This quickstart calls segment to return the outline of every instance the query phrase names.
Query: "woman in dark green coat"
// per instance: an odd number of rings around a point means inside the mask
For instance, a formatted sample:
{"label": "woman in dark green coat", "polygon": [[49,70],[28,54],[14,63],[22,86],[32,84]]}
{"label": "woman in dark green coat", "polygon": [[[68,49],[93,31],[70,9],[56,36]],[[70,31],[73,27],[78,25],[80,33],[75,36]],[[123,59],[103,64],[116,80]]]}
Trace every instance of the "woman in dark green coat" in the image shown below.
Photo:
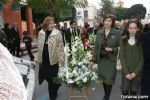
{"label": "woman in dark green coat", "polygon": [[95,45],[94,51],[93,54],[93,61],[98,63],[98,74],[99,78],[101,78],[103,82],[104,92],[105,90],[105,95],[103,99],[104,100],[109,100],[110,95],[112,88],[112,86],[115,80],[116,74],[116,61],[118,49],[119,44],[121,36],[120,32],[116,29],[114,28],[115,22],[115,16],[110,14],[107,14],[104,18],[103,22],[104,24],[104,28],[98,31],[97,34]]}
{"label": "woman in dark green coat", "polygon": [[[122,67],[122,94],[125,95],[133,95],[131,96],[137,95],[138,92],[139,94],[140,88],[141,79],[142,75],[143,62],[143,57],[141,36],[143,32],[142,29],[142,25],[138,20],[134,19],[132,19],[127,23],[126,30],[127,30],[124,37],[122,39],[120,45],[120,59]],[[137,99],[133,99],[131,100],[135,100]]]}

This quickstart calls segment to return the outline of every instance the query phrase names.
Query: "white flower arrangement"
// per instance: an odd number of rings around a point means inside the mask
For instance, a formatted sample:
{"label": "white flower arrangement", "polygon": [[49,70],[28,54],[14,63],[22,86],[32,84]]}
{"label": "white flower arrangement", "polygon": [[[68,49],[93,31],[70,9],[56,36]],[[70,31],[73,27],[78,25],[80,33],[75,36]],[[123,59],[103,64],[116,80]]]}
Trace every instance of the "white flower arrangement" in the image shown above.
{"label": "white flower arrangement", "polygon": [[96,35],[93,33],[89,35],[88,44],[89,49],[90,48],[94,48],[94,46],[96,39]]}
{"label": "white flower arrangement", "polygon": [[68,84],[72,84],[78,87],[82,87],[82,86],[90,84],[92,82],[96,81],[98,78],[97,74],[88,66],[91,64],[89,64],[91,57],[92,59],[91,51],[84,51],[84,48],[82,42],[79,38],[80,37],[75,37],[75,39],[72,43],[72,51],[70,51],[69,46],[69,44],[66,44],[64,49],[65,55],[65,67],[60,69],[58,75],[59,82],[64,82]]}

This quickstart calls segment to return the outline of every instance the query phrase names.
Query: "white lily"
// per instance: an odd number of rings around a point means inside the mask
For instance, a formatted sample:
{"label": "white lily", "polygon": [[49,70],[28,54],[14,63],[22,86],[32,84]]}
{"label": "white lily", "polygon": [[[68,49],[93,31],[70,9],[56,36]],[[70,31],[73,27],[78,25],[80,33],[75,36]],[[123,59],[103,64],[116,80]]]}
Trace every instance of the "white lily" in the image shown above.
{"label": "white lily", "polygon": [[82,79],[85,84],[87,81],[87,77],[85,77]]}

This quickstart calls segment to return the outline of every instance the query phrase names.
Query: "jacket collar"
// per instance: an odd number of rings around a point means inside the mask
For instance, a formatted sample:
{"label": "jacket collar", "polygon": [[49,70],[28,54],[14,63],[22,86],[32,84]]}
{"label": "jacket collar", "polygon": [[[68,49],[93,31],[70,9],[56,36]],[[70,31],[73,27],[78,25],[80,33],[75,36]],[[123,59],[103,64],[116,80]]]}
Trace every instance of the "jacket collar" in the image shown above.
{"label": "jacket collar", "polygon": [[[112,27],[109,34],[111,35],[115,34],[115,29],[113,28]],[[101,29],[100,33],[101,31],[101,35],[105,34],[104,33],[104,29],[105,28]]]}
{"label": "jacket collar", "polygon": [[[51,34],[50,35],[50,36],[54,36],[59,34],[59,31],[55,28],[54,28]],[[42,29],[40,33],[43,35],[45,35],[46,32]]]}

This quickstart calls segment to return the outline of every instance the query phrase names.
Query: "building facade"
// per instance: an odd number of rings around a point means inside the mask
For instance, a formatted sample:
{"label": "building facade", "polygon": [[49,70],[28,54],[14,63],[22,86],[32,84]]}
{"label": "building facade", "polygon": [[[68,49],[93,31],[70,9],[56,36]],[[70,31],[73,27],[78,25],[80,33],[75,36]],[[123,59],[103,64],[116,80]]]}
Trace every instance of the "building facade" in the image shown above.
{"label": "building facade", "polygon": [[95,5],[91,3],[85,8],[76,8],[76,14],[78,25],[78,26],[82,26],[83,27],[85,22],[89,22],[87,23],[90,24],[90,27],[93,27],[94,22],[97,18],[97,10]]}
{"label": "building facade", "polygon": [[[23,29],[22,24],[21,12],[21,8],[22,6],[26,6],[27,5],[23,2],[14,2],[14,0],[8,0],[6,4],[2,4],[4,3],[0,2],[1,7],[0,12],[0,24],[3,28],[4,26],[4,24],[7,23],[9,23],[12,27],[14,23],[17,23],[17,28],[19,29],[20,37],[22,38]],[[28,32],[32,37],[33,35],[33,28],[32,13],[32,9],[27,6],[25,11],[26,21],[26,27]]]}

